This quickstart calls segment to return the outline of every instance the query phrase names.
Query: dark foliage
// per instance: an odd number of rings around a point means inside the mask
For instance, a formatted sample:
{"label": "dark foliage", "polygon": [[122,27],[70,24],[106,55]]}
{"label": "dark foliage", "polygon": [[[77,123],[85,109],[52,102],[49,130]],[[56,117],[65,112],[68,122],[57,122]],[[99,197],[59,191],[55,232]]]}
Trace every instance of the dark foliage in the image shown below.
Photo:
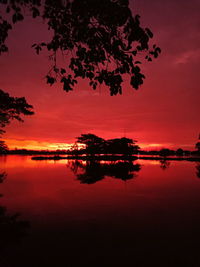
{"label": "dark foliage", "polygon": [[177,154],[175,155],[182,156],[184,155],[184,150],[182,148],[178,148],[180,149],[177,149],[175,153]]}
{"label": "dark foliage", "polygon": [[81,134],[81,136],[79,137],[77,137],[77,143],[84,144],[86,147],[86,153],[91,155],[96,154],[104,153],[102,152],[103,150],[105,145],[105,141],[104,139],[93,134],[87,133],[89,134]]}
{"label": "dark foliage", "polygon": [[23,122],[23,118],[22,120],[21,115],[31,115],[35,113],[32,110],[33,107],[27,103],[25,98],[23,97],[20,98],[16,97],[12,97],[7,93],[0,89],[0,133],[4,133],[3,129],[5,126],[11,122],[11,120],[15,119],[19,121]]}
{"label": "dark foliage", "polygon": [[175,155],[175,151],[167,148],[164,148],[159,151],[159,155],[165,157],[172,155]]}
{"label": "dark foliage", "polygon": [[0,154],[6,154],[8,150],[8,148],[4,141],[0,140]]}
{"label": "dark foliage", "polygon": [[135,142],[134,140],[124,137],[120,138],[118,138],[107,140],[106,145],[106,147],[107,153],[116,154],[132,155],[133,153],[137,153],[139,149],[139,146],[135,145],[136,140]]}
{"label": "dark foliage", "polygon": [[[108,87],[111,95],[122,94],[122,84],[124,75],[130,78],[130,84],[134,89],[138,89],[145,77],[141,72],[139,65],[142,58],[148,61],[152,61],[152,58],[157,58],[161,51],[161,49],[155,45],[149,48],[149,42],[153,35],[150,29],[141,27],[139,14],[133,15],[129,7],[129,0],[60,0],[56,1],[48,0],[43,1],[37,0],[0,0],[0,7],[3,12],[0,16],[0,54],[9,51],[6,42],[9,32],[17,22],[24,20],[24,10],[28,10],[33,18],[41,18],[48,24],[48,29],[53,32],[52,39],[48,42],[44,42],[32,45],[38,55],[45,47],[50,53],[50,58],[52,61],[52,67],[46,76],[47,83],[51,85],[56,82],[60,82],[66,92],[71,91],[77,82],[77,78],[88,78],[89,84],[94,90],[102,84]],[[58,53],[60,53],[65,57],[69,57],[66,61],[66,66],[59,66],[58,61]]]}
{"label": "dark foliage", "polygon": [[87,147],[83,150],[87,155],[104,154],[115,154],[132,155],[133,153],[137,153],[139,149],[139,146],[135,145],[135,141],[131,139],[125,137],[107,140],[104,139],[93,134],[87,133],[89,134],[83,134],[79,137],[77,137],[77,143],[80,143],[85,145]]}

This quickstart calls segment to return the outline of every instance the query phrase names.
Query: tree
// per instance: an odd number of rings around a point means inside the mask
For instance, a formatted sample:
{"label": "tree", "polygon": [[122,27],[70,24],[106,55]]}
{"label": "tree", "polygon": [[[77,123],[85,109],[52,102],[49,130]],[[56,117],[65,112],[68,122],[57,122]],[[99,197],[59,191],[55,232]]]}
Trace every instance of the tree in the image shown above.
{"label": "tree", "polygon": [[2,133],[4,132],[3,128],[8,124],[12,121],[11,120],[15,119],[19,121],[23,122],[23,118],[22,120],[21,115],[31,115],[35,113],[32,110],[33,107],[27,103],[25,98],[24,97],[18,98],[20,97],[12,97],[7,93],[0,89],[0,133]]}
{"label": "tree", "polygon": [[176,150],[176,155],[181,156],[185,155],[184,154],[184,150],[181,148],[180,148]]}
{"label": "tree", "polygon": [[175,153],[175,151],[167,148],[164,148],[160,150],[159,153],[160,156],[165,157],[172,155],[176,154]]}
{"label": "tree", "polygon": [[83,134],[79,137],[77,137],[77,143],[84,144],[86,147],[85,152],[86,150],[86,153],[91,155],[98,154],[117,154],[132,155],[133,153],[137,153],[139,149],[139,146],[135,145],[135,141],[131,139],[125,137],[106,140],[93,134],[87,133],[89,134]]}
{"label": "tree", "polygon": [[0,140],[0,154],[5,154],[8,150],[8,148],[4,141]]}
{"label": "tree", "polygon": [[[0,0],[0,10],[2,10],[0,17],[0,54],[8,51],[6,40],[10,31],[16,23],[24,20],[25,11],[29,10],[33,18],[42,18],[48,24],[48,29],[53,32],[52,39],[48,42],[44,42],[32,45],[38,55],[44,49],[49,50],[52,67],[46,76],[46,80],[48,84],[52,85],[56,82],[60,82],[66,92],[70,91],[78,81],[77,78],[85,78],[89,80],[89,85],[94,89],[103,84],[110,89],[110,95],[122,94],[122,90],[123,76],[130,77],[130,84],[134,89],[138,89],[145,77],[141,72],[139,59],[143,58],[148,61],[152,61],[152,58],[157,58],[162,50],[154,44],[150,49],[149,42],[153,35],[149,28],[144,28],[140,26],[140,15],[133,15],[129,7],[129,0],[59,0],[55,1],[51,0]],[[66,59],[66,66],[59,66],[57,61],[60,52]]]}
{"label": "tree", "polygon": [[102,138],[90,133],[86,134],[81,134],[81,136],[79,137],[77,137],[77,143],[84,144],[86,147],[86,153],[91,155],[103,153],[103,151],[105,140]]}
{"label": "tree", "polygon": [[139,148],[139,146],[135,145],[136,140],[135,142],[134,140],[124,137],[120,138],[117,138],[108,140],[107,143],[107,153],[116,154],[132,155],[134,153],[138,152]]}

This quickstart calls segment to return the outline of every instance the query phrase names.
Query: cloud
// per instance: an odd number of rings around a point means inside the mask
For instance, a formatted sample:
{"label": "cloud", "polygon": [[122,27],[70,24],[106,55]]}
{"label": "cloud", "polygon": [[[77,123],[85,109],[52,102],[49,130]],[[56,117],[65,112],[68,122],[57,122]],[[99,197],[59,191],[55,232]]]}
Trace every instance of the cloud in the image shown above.
{"label": "cloud", "polygon": [[177,57],[175,58],[174,63],[175,64],[179,64],[177,65],[182,64],[193,63],[193,61],[198,61],[200,57],[200,49],[196,50],[192,50],[184,52]]}

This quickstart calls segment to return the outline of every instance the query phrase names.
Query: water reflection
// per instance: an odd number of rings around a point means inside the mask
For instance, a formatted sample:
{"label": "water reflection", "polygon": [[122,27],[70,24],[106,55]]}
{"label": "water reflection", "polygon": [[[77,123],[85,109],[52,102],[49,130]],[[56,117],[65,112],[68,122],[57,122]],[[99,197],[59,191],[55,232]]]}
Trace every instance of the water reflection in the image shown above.
{"label": "water reflection", "polygon": [[[169,169],[169,161],[149,160],[129,162],[66,161],[58,162],[47,161],[37,162],[37,168],[29,163],[28,157],[15,160],[14,156],[9,158],[3,166],[8,174],[8,179],[5,180],[6,174],[0,173],[0,190],[3,194],[2,205],[7,207],[8,211],[19,210],[31,221],[31,228],[27,238],[22,238],[27,232],[27,228],[21,222],[19,217],[9,216],[5,208],[0,208],[0,266],[8,266],[12,267],[21,266],[37,267],[52,266],[147,266],[200,266],[199,249],[200,229],[200,180],[194,178],[200,174],[200,164],[184,161],[170,161],[171,165]],[[115,179],[125,180],[132,179],[139,173],[139,179],[131,180],[127,186]],[[10,265],[2,263],[2,258],[5,254]],[[97,183],[93,186],[86,186],[81,183],[92,184]],[[2,252],[1,247],[6,248],[7,252]],[[160,164],[164,166],[165,172],[160,168]],[[103,179],[107,182],[95,183]]]}
{"label": "water reflection", "polygon": [[164,170],[168,169],[170,165],[170,162],[165,159],[161,159],[163,160],[160,160],[160,168]]}
{"label": "water reflection", "polygon": [[[162,170],[166,170],[170,167],[171,163],[171,162],[165,159],[161,159],[163,160],[160,160],[160,167]],[[196,173],[197,178],[200,178],[200,163],[198,162],[195,167],[196,171],[195,173]]]}
{"label": "water reflection", "polygon": [[196,174],[199,179],[200,177],[200,164],[199,162],[196,166]]}
{"label": "water reflection", "polygon": [[2,183],[5,179],[7,175],[5,172],[1,172],[3,173],[0,173],[0,183]]}
{"label": "water reflection", "polygon": [[68,163],[68,165],[73,172],[81,183],[88,184],[93,184],[103,179],[107,176],[112,177],[116,179],[120,179],[124,181],[131,179],[132,179],[137,176],[136,172],[139,172],[141,168],[141,164],[135,164],[134,165],[132,161],[128,161],[110,162],[108,163],[96,161],[85,161],[87,162],[79,161],[73,161]]}
{"label": "water reflection", "polygon": [[[3,173],[0,173],[0,183],[2,183],[5,179],[7,175],[5,172],[1,172]],[[2,197],[3,196],[0,192],[0,197]]]}
{"label": "water reflection", "polygon": [[[22,239],[21,238],[25,236],[29,227],[29,222],[20,220],[20,218],[19,220],[20,214],[16,213],[12,215],[8,215],[7,208],[1,205],[0,206],[0,254],[1,256],[2,249],[6,249],[10,244],[18,242]],[[1,183],[6,179],[7,175],[5,172],[1,172],[3,173],[0,173],[0,183]],[[0,198],[4,195],[0,194]]]}

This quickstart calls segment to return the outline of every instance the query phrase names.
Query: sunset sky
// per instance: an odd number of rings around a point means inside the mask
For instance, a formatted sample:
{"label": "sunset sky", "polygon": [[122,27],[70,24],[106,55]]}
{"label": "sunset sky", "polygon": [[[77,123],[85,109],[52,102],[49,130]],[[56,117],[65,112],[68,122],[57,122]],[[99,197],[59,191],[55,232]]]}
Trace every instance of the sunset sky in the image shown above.
{"label": "sunset sky", "polygon": [[10,148],[51,149],[66,148],[82,133],[92,133],[107,139],[124,136],[138,140],[138,144],[143,148],[150,149],[164,147],[192,149],[197,141],[200,130],[200,106],[199,102],[200,96],[200,18],[199,14],[200,6],[200,0],[170,0],[166,1],[156,0],[129,0],[134,14],[140,14],[142,26],[151,28],[154,34],[153,42],[160,46],[162,50],[160,57],[152,62],[141,65],[146,78],[144,84],[137,92],[125,80],[122,96],[109,96],[108,88],[102,87],[94,91],[89,87],[87,81],[81,81],[73,92],[67,93],[63,91],[60,84],[51,87],[46,84],[44,78],[51,65],[45,52],[38,57],[30,46],[34,43],[48,39],[50,35],[45,24],[37,20],[27,19],[23,23],[18,23],[8,39],[9,53],[0,57],[0,88],[17,97],[25,96],[28,102],[34,106],[35,116],[25,117],[25,123],[13,122],[6,128],[6,133],[3,137]]}

